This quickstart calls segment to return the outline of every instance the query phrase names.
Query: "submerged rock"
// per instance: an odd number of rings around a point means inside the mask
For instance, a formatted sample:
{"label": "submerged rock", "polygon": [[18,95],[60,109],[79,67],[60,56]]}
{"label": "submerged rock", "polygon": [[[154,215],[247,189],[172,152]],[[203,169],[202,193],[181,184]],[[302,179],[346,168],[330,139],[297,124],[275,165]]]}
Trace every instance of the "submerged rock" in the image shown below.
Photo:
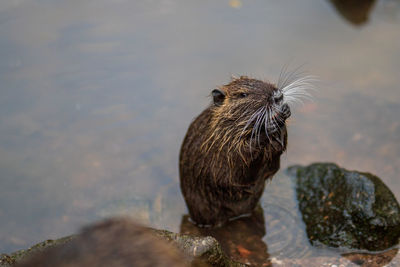
{"label": "submerged rock", "polygon": [[372,174],[346,170],[330,163],[316,163],[306,167],[294,166],[288,168],[288,172],[294,176],[298,203],[306,229],[308,237],[312,245],[324,244],[331,247],[344,247],[354,249],[364,249],[372,251],[384,250],[398,243],[400,235],[400,209],[395,197],[388,187],[377,177]]}

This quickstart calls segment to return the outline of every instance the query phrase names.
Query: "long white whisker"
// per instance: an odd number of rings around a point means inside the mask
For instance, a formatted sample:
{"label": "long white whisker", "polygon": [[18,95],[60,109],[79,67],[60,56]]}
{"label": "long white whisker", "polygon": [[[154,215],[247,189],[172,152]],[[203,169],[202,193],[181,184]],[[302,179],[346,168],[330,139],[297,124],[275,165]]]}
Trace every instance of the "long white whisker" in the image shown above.
{"label": "long white whisker", "polygon": [[278,129],[280,128],[276,125],[278,125],[275,119],[274,120],[274,116],[271,111],[270,119],[272,123],[272,125],[274,129],[278,128]]}
{"label": "long white whisker", "polygon": [[289,90],[295,88],[303,86],[307,86],[306,88],[310,89],[310,85],[312,89],[313,87],[314,89],[313,82],[319,81],[316,78],[316,77],[310,75],[306,75],[308,76],[301,77],[294,80],[285,86],[280,89],[284,92]]}
{"label": "long white whisker", "polygon": [[268,111],[265,107],[264,109],[265,111],[264,113],[261,122],[260,120],[260,124],[258,128],[258,143],[260,146],[260,138],[262,127],[264,123],[262,123],[266,120],[265,119],[268,115]]}
{"label": "long white whisker", "polygon": [[[254,120],[258,121],[260,115],[263,111],[263,108],[260,108],[251,116],[249,120],[246,124],[246,125],[242,131],[241,135],[239,136],[241,137],[245,131]],[[252,150],[252,146],[251,146],[254,136],[254,125],[253,127],[250,138],[249,145],[250,153],[251,155]]]}
{"label": "long white whisker", "polygon": [[257,119],[252,131],[252,137],[254,133],[254,135],[258,142],[259,145],[259,139],[258,130],[260,123],[261,122],[263,117],[264,117],[266,111],[263,107],[263,112],[261,113]]}
{"label": "long white whisker", "polygon": [[267,115],[264,121],[265,132],[268,140],[271,144],[271,140],[268,133],[268,127],[270,123],[270,117],[272,112],[271,111],[270,106],[268,109],[268,117]]}
{"label": "long white whisker", "polygon": [[240,135],[240,137],[241,137],[252,122],[259,116],[263,109],[264,108],[261,108],[255,112],[250,118],[243,129]]}
{"label": "long white whisker", "polygon": [[292,81],[288,84],[280,89],[284,95],[284,97],[285,101],[289,104],[296,103],[303,103],[303,100],[313,100],[312,96],[309,92],[309,90],[315,90],[315,85],[314,87],[313,82],[316,82],[317,80],[314,76],[308,75],[303,77],[297,78],[298,79]]}
{"label": "long white whisker", "polygon": [[[303,64],[299,66],[290,72],[287,71],[288,67],[289,64],[286,64],[283,68],[283,73],[282,77],[281,74],[278,81],[278,88],[282,88],[289,84],[293,81],[299,78],[299,77],[304,76],[305,72],[303,71],[298,71],[306,64]],[[280,79],[284,78],[283,79],[283,80]]]}
{"label": "long white whisker", "polygon": [[[278,107],[272,106],[271,107],[275,112],[276,113],[280,114],[279,113],[283,110],[276,108]],[[276,120],[274,121],[278,121],[284,123],[284,119],[279,116],[275,116]]]}
{"label": "long white whisker", "polygon": [[285,81],[287,77],[287,70],[288,64],[285,64],[282,68],[280,72],[277,84],[278,89],[279,88],[284,87],[284,79]]}

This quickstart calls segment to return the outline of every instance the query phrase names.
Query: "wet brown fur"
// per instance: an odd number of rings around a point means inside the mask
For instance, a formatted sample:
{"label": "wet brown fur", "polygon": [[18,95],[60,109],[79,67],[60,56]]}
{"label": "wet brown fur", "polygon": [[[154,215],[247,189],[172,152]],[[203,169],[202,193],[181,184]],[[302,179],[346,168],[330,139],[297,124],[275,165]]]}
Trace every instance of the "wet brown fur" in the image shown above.
{"label": "wet brown fur", "polygon": [[133,266],[144,267],[163,266],[167,267],[176,266],[181,267],[189,265],[183,261],[183,257],[173,245],[156,237],[150,229],[141,226],[129,219],[123,218],[117,218],[104,221],[86,228],[78,235],[78,237],[67,243],[46,249],[34,255],[28,259],[17,265],[17,267],[30,267],[34,266],[49,267],[85,267],[89,266],[106,267],[124,267]]}
{"label": "wet brown fur", "polygon": [[[264,188],[265,181],[273,176],[279,168],[280,162],[280,156],[286,147],[287,141],[286,126],[281,127],[280,135],[271,134],[267,137],[265,133],[261,131],[259,138],[251,138],[254,122],[249,125],[250,120],[257,110],[271,104],[271,97],[278,89],[272,84],[243,76],[235,79],[218,89],[226,95],[221,105],[212,104],[207,108],[193,121],[188,130],[181,148],[179,165],[180,171],[181,189],[188,207],[191,218],[197,223],[203,225],[220,225],[233,217],[252,212],[259,200]],[[248,95],[245,97],[239,97],[244,93]]]}

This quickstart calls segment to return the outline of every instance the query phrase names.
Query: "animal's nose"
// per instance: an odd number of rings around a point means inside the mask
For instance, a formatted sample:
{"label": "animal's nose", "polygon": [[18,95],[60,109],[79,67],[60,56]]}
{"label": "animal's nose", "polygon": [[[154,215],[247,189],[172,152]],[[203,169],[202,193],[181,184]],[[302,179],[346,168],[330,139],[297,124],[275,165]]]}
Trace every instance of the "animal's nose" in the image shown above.
{"label": "animal's nose", "polygon": [[283,96],[282,92],[278,92],[274,94],[273,98],[276,103],[278,103],[283,100]]}

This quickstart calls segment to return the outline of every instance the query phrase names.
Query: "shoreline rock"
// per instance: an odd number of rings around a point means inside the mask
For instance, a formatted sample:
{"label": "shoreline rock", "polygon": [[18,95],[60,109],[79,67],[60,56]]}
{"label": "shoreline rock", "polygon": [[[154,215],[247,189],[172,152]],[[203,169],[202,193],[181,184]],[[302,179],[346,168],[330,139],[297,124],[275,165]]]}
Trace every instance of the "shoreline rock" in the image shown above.
{"label": "shoreline rock", "polygon": [[[151,229],[155,235],[160,237],[165,240],[174,244],[181,250],[186,258],[195,266],[221,266],[243,267],[247,265],[236,262],[227,257],[223,252],[220,245],[216,239],[210,236],[204,237],[196,237],[175,233],[165,230]],[[0,254],[0,267],[8,267],[14,265],[20,261],[29,257],[35,253],[45,249],[67,243],[77,237],[76,235],[69,236],[54,240],[47,240],[39,243],[27,249],[20,250],[10,254]]]}
{"label": "shoreline rock", "polygon": [[376,176],[369,173],[354,171],[349,171],[332,163],[315,163],[308,166],[293,166],[288,168],[289,174],[293,175],[296,185],[296,191],[299,209],[306,227],[307,235],[311,244],[315,246],[325,245],[329,247],[373,251],[383,251],[398,244],[400,235],[400,207],[394,195],[386,185]]}

